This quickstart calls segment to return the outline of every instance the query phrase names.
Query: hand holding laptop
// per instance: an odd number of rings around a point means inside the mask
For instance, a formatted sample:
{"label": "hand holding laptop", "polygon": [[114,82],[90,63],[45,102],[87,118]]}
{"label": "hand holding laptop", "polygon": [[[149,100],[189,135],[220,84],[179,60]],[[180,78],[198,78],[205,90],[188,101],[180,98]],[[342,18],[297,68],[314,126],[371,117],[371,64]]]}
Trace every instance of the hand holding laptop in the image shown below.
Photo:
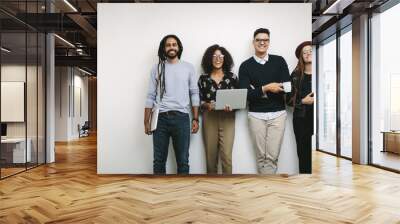
{"label": "hand holding laptop", "polygon": [[202,105],[202,108],[205,110],[210,111],[215,110],[215,101],[210,101],[212,102],[207,102]]}
{"label": "hand holding laptop", "polygon": [[224,110],[226,112],[231,112],[232,110],[230,105],[225,105]]}
{"label": "hand holding laptop", "polygon": [[[208,111],[211,111],[215,110],[216,105],[215,101],[210,101],[212,102],[206,103],[203,104],[203,108]],[[222,109],[226,112],[231,112],[232,110],[230,105],[224,105],[226,106]]]}

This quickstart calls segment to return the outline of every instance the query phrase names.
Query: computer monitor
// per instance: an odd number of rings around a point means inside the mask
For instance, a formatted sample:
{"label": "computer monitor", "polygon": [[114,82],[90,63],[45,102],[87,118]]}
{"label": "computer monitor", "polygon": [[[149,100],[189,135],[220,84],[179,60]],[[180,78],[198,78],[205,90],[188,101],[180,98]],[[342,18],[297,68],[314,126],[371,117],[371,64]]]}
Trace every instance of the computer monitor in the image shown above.
{"label": "computer monitor", "polygon": [[1,135],[2,137],[6,137],[7,135],[7,124],[5,123],[1,123]]}

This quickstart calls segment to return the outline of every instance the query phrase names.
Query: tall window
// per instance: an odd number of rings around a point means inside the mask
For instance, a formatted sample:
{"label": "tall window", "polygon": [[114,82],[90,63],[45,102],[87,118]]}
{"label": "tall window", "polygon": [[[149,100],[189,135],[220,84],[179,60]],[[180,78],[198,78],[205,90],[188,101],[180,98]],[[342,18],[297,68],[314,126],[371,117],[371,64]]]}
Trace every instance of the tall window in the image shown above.
{"label": "tall window", "polygon": [[340,150],[341,156],[344,156],[350,158],[352,157],[352,38],[351,25],[342,31],[340,38],[340,136],[341,142]]}
{"label": "tall window", "polygon": [[332,153],[336,153],[336,42],[335,35],[319,46],[318,51],[318,93],[317,97],[318,111],[318,149]]}
{"label": "tall window", "polygon": [[372,38],[371,36],[372,43],[371,56],[372,60],[371,87],[371,97],[370,101],[371,107],[371,116],[372,158],[372,163],[378,165],[393,169],[400,170],[400,73],[399,53],[400,51],[400,34],[396,28],[400,19],[400,4],[397,5],[380,14],[375,14],[371,20]]}

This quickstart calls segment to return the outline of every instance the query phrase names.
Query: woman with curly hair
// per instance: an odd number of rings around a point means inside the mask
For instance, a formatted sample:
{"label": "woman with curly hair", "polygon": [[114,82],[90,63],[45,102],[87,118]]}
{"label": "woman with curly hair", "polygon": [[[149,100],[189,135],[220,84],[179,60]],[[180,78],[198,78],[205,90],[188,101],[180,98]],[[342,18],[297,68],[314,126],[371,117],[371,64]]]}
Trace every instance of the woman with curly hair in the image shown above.
{"label": "woman with curly hair", "polygon": [[238,80],[236,75],[231,71],[234,64],[231,55],[224,47],[217,45],[211,45],[204,53],[201,64],[204,74],[200,76],[198,83],[200,92],[201,108],[203,119],[203,138],[205,146],[207,166],[207,173],[212,174],[216,174],[218,171],[218,157],[220,156],[223,174],[232,174],[232,150],[235,132],[235,113],[228,105],[222,110],[215,110],[216,91],[222,89],[231,89],[238,88]]}

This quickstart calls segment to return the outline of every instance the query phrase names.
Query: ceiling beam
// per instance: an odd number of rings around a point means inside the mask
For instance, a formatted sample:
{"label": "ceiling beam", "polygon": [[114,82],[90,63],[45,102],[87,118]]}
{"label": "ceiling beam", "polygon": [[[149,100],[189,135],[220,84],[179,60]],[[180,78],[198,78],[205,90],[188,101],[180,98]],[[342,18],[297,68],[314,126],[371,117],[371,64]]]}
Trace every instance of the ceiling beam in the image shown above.
{"label": "ceiling beam", "polygon": [[70,13],[72,14],[67,14],[67,16],[83,29],[89,36],[90,37],[95,39],[97,37],[97,33],[96,28],[93,27],[87,20],[87,19],[82,16],[83,15],[72,13],[74,14]]}
{"label": "ceiling beam", "polygon": [[94,71],[96,71],[97,66],[97,62],[96,58],[88,56],[55,56],[55,65],[58,66],[78,66],[87,67]]}

